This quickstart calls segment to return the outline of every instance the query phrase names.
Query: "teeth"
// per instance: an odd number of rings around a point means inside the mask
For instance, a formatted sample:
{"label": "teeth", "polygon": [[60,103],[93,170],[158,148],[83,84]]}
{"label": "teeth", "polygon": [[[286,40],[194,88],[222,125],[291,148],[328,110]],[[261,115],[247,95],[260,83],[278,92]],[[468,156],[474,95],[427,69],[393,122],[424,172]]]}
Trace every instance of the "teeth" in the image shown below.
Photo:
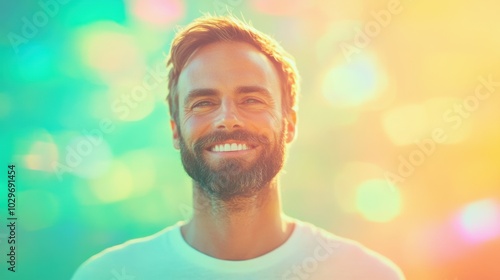
{"label": "teeth", "polygon": [[226,152],[233,151],[248,150],[248,148],[246,144],[226,143],[227,144],[221,144],[217,145],[212,148],[212,151],[217,152]]}

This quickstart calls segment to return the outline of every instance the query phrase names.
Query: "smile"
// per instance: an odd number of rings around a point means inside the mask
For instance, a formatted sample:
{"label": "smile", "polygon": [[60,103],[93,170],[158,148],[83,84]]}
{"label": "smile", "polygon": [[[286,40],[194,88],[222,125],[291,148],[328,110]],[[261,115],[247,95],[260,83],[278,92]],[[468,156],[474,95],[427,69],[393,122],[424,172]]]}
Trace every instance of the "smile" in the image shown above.
{"label": "smile", "polygon": [[225,142],[227,143],[222,143],[212,146],[212,147],[208,149],[213,152],[229,152],[240,151],[249,150],[255,148],[255,146],[249,145],[245,144],[247,143]]}

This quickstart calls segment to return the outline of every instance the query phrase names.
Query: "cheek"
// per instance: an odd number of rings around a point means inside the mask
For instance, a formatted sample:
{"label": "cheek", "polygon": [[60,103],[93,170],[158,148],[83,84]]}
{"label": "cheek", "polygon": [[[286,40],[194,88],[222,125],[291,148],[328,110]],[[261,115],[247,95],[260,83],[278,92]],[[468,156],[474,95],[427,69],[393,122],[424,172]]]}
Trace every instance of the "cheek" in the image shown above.
{"label": "cheek", "polygon": [[283,115],[281,112],[282,111],[274,110],[272,111],[274,112],[270,112],[269,115],[269,120],[274,127],[274,128],[278,128],[282,125],[284,116]]}
{"label": "cheek", "polygon": [[205,133],[209,126],[205,120],[199,118],[191,117],[182,121],[181,133],[186,145],[191,146],[195,140],[201,136]]}
{"label": "cheek", "polygon": [[280,114],[275,112],[268,114],[268,115],[265,120],[266,124],[266,127],[268,127],[272,130],[276,132],[281,130],[283,123],[283,116]]}
{"label": "cheek", "polygon": [[241,112],[241,116],[245,121],[249,123],[253,123],[261,125],[263,125],[266,127],[276,127],[276,126],[281,124],[282,120],[282,114],[274,109],[269,108],[265,109],[265,110]]}
{"label": "cheek", "polygon": [[264,135],[270,139],[271,141],[276,140],[279,138],[283,128],[284,121],[275,115],[268,115],[254,120],[253,124],[254,126],[252,130],[257,132],[259,134]]}

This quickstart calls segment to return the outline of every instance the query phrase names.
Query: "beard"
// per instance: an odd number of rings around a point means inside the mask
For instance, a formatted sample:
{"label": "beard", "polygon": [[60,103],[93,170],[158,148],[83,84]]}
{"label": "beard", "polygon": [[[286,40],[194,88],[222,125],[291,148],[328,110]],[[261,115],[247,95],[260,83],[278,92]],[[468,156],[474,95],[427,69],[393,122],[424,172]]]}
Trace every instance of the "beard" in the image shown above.
{"label": "beard", "polygon": [[[194,184],[201,189],[207,196],[221,200],[228,201],[236,197],[250,197],[255,195],[267,186],[276,176],[283,166],[285,158],[285,125],[283,125],[281,131],[273,144],[266,136],[255,134],[242,130],[237,130],[230,133],[218,131],[202,137],[195,142],[193,147],[193,151],[188,148],[181,134],[180,137],[180,150],[182,162],[185,170],[190,177],[198,184]],[[225,142],[228,140],[243,141],[250,145],[259,146],[261,151],[253,161],[249,163],[246,159],[240,158],[231,158],[223,159],[211,164],[204,158],[204,152],[206,148],[216,143]]]}

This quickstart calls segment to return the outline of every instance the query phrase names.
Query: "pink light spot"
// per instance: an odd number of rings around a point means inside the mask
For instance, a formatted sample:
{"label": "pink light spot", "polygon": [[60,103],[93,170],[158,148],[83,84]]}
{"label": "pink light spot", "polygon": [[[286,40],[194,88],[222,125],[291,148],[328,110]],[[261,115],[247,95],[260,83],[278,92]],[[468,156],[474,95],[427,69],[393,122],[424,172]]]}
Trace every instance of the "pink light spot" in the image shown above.
{"label": "pink light spot", "polygon": [[467,241],[474,244],[481,243],[500,237],[500,203],[493,199],[487,199],[479,201],[467,205],[460,211],[457,217],[457,223],[461,236]]}
{"label": "pink light spot", "polygon": [[167,25],[180,19],[184,14],[185,10],[183,4],[180,0],[133,0],[131,2],[131,12],[140,20],[144,22],[160,26]]}

